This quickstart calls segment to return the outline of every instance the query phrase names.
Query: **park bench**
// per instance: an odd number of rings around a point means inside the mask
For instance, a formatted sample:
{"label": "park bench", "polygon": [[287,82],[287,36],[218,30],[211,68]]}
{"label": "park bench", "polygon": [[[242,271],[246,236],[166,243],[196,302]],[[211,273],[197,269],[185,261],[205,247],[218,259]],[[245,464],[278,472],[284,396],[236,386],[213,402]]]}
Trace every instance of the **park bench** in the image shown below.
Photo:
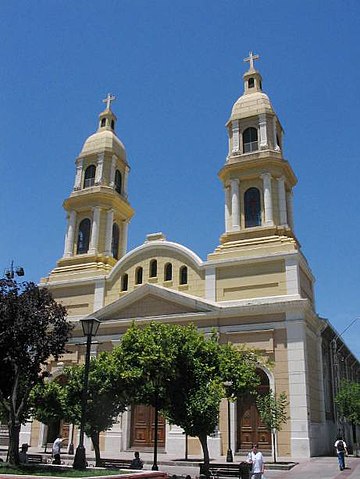
{"label": "park bench", "polygon": [[113,469],[129,469],[130,467],[131,461],[132,463],[131,459],[108,459],[102,458],[101,461],[102,467]]}
{"label": "park bench", "polygon": [[[209,463],[209,476],[216,479],[221,478],[228,478],[249,479],[250,477],[250,468],[249,464],[245,462],[237,463]],[[206,476],[205,465],[200,463],[200,477],[205,478]]]}
{"label": "park bench", "polygon": [[27,460],[28,464],[40,464],[44,461],[42,461],[42,456],[39,454],[27,454]]}

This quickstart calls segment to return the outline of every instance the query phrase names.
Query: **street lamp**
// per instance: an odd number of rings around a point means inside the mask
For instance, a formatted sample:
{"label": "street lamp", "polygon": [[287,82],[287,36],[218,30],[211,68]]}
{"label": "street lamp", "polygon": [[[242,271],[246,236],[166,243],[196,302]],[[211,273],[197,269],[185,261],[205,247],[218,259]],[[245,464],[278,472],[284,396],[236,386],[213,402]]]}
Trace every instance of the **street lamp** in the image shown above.
{"label": "street lamp", "polygon": [[[229,397],[227,397],[228,417],[228,448],[226,458],[226,462],[233,462],[233,455],[231,447],[231,422],[230,405],[230,401]],[[227,381],[222,384],[227,388],[229,388],[233,385],[232,381]]]}
{"label": "street lamp", "polygon": [[77,447],[73,465],[74,468],[79,470],[86,469],[86,459],[84,443],[84,432],[88,387],[88,383],[90,363],[90,350],[92,337],[96,335],[100,324],[99,320],[93,317],[88,317],[81,320],[80,319],[84,335],[87,338],[85,362],[84,377],[84,385],[82,393],[81,412],[80,435],[78,448]]}
{"label": "street lamp", "polygon": [[23,268],[24,267],[18,267],[14,268],[14,262],[12,259],[11,263],[10,268],[5,270],[4,274],[7,279],[10,280],[14,279],[15,277],[16,276],[20,276],[18,277],[24,276],[25,272]]}

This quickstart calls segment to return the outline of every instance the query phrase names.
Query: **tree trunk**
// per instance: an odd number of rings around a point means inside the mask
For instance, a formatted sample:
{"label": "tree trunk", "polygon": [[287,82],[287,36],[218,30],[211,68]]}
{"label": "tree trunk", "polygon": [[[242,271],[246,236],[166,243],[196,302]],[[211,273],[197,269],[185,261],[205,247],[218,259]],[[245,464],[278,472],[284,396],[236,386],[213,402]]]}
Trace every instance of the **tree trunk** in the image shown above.
{"label": "tree trunk", "polygon": [[203,450],[204,471],[206,477],[208,477],[210,476],[209,471],[209,461],[210,463],[209,452],[207,442],[207,435],[205,434],[198,436]]}
{"label": "tree trunk", "polygon": [[8,423],[9,433],[9,437],[8,460],[10,465],[18,465],[20,461],[19,460],[19,437],[21,425],[16,421],[12,421]]}
{"label": "tree trunk", "polygon": [[96,433],[91,434],[91,438],[94,448],[95,455],[96,461],[96,467],[101,467],[100,446],[99,448],[99,437],[100,433],[98,432],[94,432]]}
{"label": "tree trunk", "polygon": [[273,431],[272,434],[273,450],[273,460],[275,464],[277,462],[276,445],[276,431]]}
{"label": "tree trunk", "polygon": [[353,446],[355,449],[355,445],[357,442],[356,429],[356,425],[353,421],[351,424],[352,428],[353,438]]}

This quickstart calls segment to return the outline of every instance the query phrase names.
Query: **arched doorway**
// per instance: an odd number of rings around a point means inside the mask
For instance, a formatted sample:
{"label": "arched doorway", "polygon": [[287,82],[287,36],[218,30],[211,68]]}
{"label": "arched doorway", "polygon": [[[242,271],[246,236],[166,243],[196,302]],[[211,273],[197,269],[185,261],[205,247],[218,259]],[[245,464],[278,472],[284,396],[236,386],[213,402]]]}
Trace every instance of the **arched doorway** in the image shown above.
{"label": "arched doorway", "polygon": [[[139,449],[150,448],[154,447],[155,427],[155,410],[153,407],[144,405],[133,405],[131,413],[131,424],[130,447]],[[158,447],[165,447],[165,419],[159,414],[158,427]]]}
{"label": "arched doorway", "polygon": [[[237,437],[237,450],[249,451],[253,443],[259,443],[259,450],[271,450],[271,434],[261,420],[256,403],[256,396],[249,394],[239,399],[237,403],[237,416],[238,420]],[[268,377],[265,372],[258,368],[257,373],[260,379],[260,384],[257,389],[258,394],[265,394],[269,392],[270,388]]]}

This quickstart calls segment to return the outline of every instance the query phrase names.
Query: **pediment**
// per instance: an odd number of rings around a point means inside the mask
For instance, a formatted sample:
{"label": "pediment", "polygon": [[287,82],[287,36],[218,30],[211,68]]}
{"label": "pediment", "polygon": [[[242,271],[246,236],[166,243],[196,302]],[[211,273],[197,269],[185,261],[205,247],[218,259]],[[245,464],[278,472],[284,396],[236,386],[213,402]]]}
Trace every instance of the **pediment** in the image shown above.
{"label": "pediment", "polygon": [[199,313],[210,312],[217,309],[217,304],[179,292],[171,290],[155,285],[145,284],[134,291],[124,296],[113,303],[97,311],[94,316],[101,320],[130,319],[142,317],[154,317],[174,315],[185,315]]}

